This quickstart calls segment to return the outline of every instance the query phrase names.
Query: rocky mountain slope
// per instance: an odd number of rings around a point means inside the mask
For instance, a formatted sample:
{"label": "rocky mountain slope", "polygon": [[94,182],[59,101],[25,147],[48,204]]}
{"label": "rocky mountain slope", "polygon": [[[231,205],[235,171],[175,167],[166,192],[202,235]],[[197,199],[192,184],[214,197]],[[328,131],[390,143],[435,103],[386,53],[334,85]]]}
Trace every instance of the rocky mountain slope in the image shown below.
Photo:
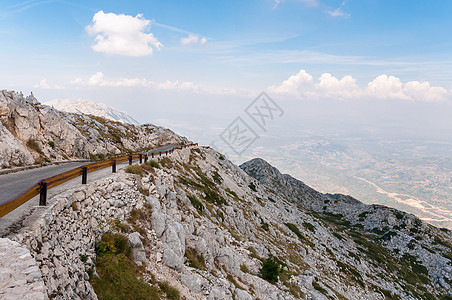
{"label": "rocky mountain slope", "polygon": [[103,103],[96,103],[92,100],[80,99],[55,99],[44,103],[44,105],[50,106],[58,110],[70,113],[86,114],[91,115],[102,117],[109,120],[118,122],[122,123],[126,123],[135,125],[139,125],[141,124],[131,116],[124,112],[108,106]]}
{"label": "rocky mountain slope", "polygon": [[[255,159],[244,164],[240,168],[212,149],[195,147],[174,152],[171,156],[128,169],[129,173],[119,173],[81,189],[63,194],[51,210],[27,230],[10,238],[28,245],[42,272],[48,294],[57,299],[95,299],[94,292],[104,300],[106,287],[113,288],[118,285],[107,285],[121,264],[129,258],[142,285],[136,283],[135,293],[145,285],[157,296],[171,299],[421,299],[452,299],[452,233],[429,225],[412,215],[386,207],[365,205],[348,196],[321,194],[288,175],[284,175],[261,159]],[[124,243],[129,244],[132,250],[128,251]]]}
{"label": "rocky mountain slope", "polygon": [[79,158],[90,159],[88,158],[100,159],[110,155],[128,152],[135,152],[139,150],[161,145],[187,143],[186,139],[175,134],[171,130],[149,124],[139,126],[111,121],[101,117],[91,115],[61,112],[49,106],[40,104],[33,95],[26,97],[21,93],[3,90],[0,93],[0,168],[29,165],[62,160]]}

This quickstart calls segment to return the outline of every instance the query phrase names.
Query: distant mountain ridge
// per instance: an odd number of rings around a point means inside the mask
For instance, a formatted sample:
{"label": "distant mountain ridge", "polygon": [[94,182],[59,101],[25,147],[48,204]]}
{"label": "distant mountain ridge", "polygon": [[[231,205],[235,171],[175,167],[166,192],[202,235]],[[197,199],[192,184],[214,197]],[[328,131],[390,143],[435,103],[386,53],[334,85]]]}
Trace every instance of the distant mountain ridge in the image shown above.
{"label": "distant mountain ridge", "polygon": [[88,114],[105,118],[114,121],[136,125],[140,125],[141,124],[128,114],[124,112],[108,106],[103,103],[97,103],[91,100],[85,99],[55,99],[42,104],[50,106],[58,110],[67,112],[71,113]]}

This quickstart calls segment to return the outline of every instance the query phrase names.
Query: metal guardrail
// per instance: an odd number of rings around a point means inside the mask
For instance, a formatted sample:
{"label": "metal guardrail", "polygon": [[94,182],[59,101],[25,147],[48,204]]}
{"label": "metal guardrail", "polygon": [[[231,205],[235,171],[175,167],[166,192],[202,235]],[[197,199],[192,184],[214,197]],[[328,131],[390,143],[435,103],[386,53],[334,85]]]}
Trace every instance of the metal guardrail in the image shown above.
{"label": "metal guardrail", "polygon": [[72,179],[82,176],[82,184],[87,184],[87,174],[99,170],[112,166],[112,172],[115,173],[117,164],[123,163],[128,161],[130,166],[133,160],[139,159],[140,164],[147,161],[149,158],[153,158],[165,154],[167,155],[174,152],[174,151],[193,146],[198,146],[197,142],[190,144],[173,146],[169,150],[161,151],[153,151],[151,150],[145,153],[134,154],[126,155],[102,161],[81,166],[45,179],[40,180],[37,184],[33,186],[21,194],[0,205],[0,218],[4,216],[17,208],[34,197],[40,195],[39,206],[45,206],[47,202],[47,190],[57,186]]}

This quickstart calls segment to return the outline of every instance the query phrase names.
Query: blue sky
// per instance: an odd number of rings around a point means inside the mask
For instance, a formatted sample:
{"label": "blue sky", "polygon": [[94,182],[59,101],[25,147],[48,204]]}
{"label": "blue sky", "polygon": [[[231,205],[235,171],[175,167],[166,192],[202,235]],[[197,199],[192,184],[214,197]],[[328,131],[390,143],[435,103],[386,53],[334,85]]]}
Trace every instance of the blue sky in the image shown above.
{"label": "blue sky", "polygon": [[[399,109],[402,119],[405,111],[423,111],[427,105],[433,111],[449,112],[452,100],[452,1],[328,0],[195,1],[92,1],[48,0],[2,1],[0,5],[0,55],[2,88],[22,91],[27,95],[31,90],[41,102],[56,99],[90,99],[125,110],[142,122],[153,122],[183,128],[195,118],[228,119],[237,114],[264,89],[273,97],[294,107],[295,112],[309,106],[320,115],[330,102],[347,110],[368,111],[365,101],[377,101],[381,107]],[[450,123],[441,119],[438,126]]]}

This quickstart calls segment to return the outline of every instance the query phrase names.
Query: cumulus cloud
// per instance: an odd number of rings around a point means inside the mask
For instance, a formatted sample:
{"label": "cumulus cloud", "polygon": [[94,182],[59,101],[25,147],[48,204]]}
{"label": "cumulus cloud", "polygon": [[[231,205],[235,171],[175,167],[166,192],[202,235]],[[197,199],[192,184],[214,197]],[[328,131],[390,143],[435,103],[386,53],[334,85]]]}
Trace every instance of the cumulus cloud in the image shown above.
{"label": "cumulus cloud", "polygon": [[34,85],[34,88],[49,89],[55,89],[60,90],[65,88],[64,86],[56,85],[54,85],[52,86],[47,83],[47,79],[42,79],[39,83]]}
{"label": "cumulus cloud", "polygon": [[415,100],[424,101],[432,101],[430,102],[442,101],[446,99],[448,93],[446,89],[442,87],[432,87],[429,82],[409,81],[404,86],[404,91],[406,95]]}
{"label": "cumulus cloud", "polygon": [[304,70],[300,70],[297,74],[290,76],[287,80],[283,81],[280,85],[276,86],[276,85],[269,87],[269,90],[276,93],[292,95],[299,95],[303,86],[311,86],[313,77]]}
{"label": "cumulus cloud", "polygon": [[329,73],[324,73],[319,77],[319,81],[315,85],[316,92],[314,94],[318,93],[320,97],[321,96],[333,98],[336,97],[341,99],[354,98],[360,96],[361,92],[358,87],[356,83],[356,79],[349,75],[347,75],[339,79],[333,76]]}
{"label": "cumulus cloud", "polygon": [[137,14],[135,17],[122,14],[106,13],[99,11],[94,16],[91,24],[85,27],[88,34],[95,37],[96,44],[92,46],[92,49],[97,52],[130,56],[144,56],[153,54],[153,48],[159,50],[163,46],[152,33],[146,33],[150,28],[151,21],[144,18],[142,14]]}
{"label": "cumulus cloud", "polygon": [[278,85],[269,86],[269,91],[273,93],[301,98],[315,99],[324,98],[330,98],[342,100],[364,98],[415,101],[445,101],[452,93],[447,91],[445,88],[433,86],[428,82],[411,81],[404,83],[398,78],[394,76],[382,75],[378,76],[363,88],[359,87],[355,78],[349,75],[344,76],[340,79],[335,77],[329,73],[324,73],[316,80],[304,70],[300,70],[297,74],[291,76]]}
{"label": "cumulus cloud", "polygon": [[409,97],[404,93],[403,88],[403,84],[400,79],[394,76],[388,76],[384,74],[377,77],[371,82],[369,82],[367,87],[365,90],[365,94],[376,98],[385,99],[396,99],[409,100]]}
{"label": "cumulus cloud", "polygon": [[180,42],[182,46],[183,45],[198,44],[198,43],[202,45],[206,43],[207,41],[208,40],[204,37],[200,38],[199,36],[191,34],[190,33],[187,37],[181,38]]}

